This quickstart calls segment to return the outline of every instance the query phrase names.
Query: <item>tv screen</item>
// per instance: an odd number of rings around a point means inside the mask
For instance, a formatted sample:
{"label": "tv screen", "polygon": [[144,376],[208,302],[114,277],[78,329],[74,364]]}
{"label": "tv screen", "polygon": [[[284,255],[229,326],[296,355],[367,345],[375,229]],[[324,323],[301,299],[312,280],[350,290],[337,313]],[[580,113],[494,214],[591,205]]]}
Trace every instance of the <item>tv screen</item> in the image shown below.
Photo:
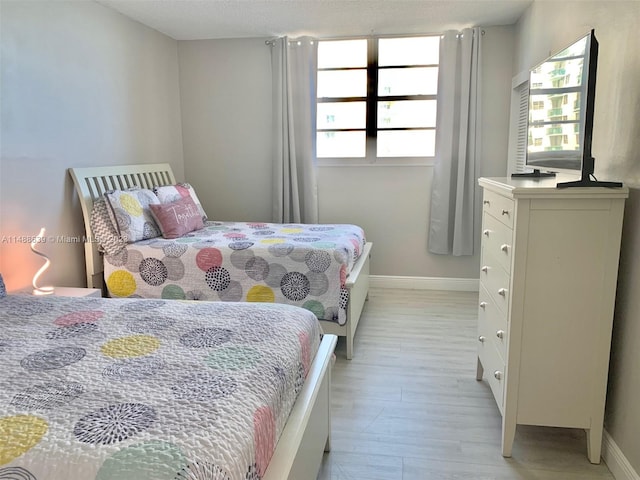
{"label": "tv screen", "polygon": [[[532,168],[541,170],[581,172],[585,155],[591,156],[590,145],[593,111],[593,98],[595,94],[595,64],[590,66],[590,62],[597,62],[597,43],[593,31],[552,56],[530,71],[529,90],[529,111],[527,137],[526,165]],[[590,71],[593,71],[594,78],[589,79]],[[589,142],[587,151],[585,151],[585,141]],[[588,107],[588,100],[592,101]]]}

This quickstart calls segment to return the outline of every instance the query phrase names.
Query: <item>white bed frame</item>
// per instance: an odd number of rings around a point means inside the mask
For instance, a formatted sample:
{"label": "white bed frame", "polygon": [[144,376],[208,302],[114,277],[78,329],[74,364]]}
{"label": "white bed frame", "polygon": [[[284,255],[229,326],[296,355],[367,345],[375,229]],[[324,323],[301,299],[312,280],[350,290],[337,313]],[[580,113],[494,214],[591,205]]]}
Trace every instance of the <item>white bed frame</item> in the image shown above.
{"label": "white bed frame", "polygon": [[[106,293],[103,276],[103,259],[91,232],[90,218],[94,200],[110,190],[130,188],[136,186],[149,189],[158,186],[175,184],[176,180],[169,164],[148,164],[79,168],[70,168],[69,171],[78,193],[85,225],[86,236],[90,241],[85,242],[85,253],[87,284],[88,288],[100,288]],[[347,308],[347,319],[344,325],[328,321],[321,321],[324,333],[345,337],[346,345],[346,359],[352,359],[354,336],[369,291],[369,265],[372,243],[365,243],[364,250],[347,278],[346,285],[350,292]]]}
{"label": "white bed frame", "polygon": [[324,453],[330,451],[331,414],[330,416],[331,400],[330,390],[331,382],[331,369],[333,362],[333,354],[337,340],[337,336],[325,334],[311,366],[304,385],[293,407],[262,480],[316,480]]}

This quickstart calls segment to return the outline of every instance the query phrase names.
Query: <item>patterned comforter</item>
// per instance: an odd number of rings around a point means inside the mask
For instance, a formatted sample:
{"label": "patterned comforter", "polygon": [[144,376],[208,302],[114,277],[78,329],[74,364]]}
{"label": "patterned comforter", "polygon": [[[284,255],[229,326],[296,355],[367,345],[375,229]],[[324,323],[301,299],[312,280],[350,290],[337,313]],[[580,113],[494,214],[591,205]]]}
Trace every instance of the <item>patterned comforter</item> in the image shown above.
{"label": "patterned comforter", "polygon": [[313,312],[319,319],[345,323],[348,291],[345,287],[345,280],[364,247],[365,237],[362,229],[354,225],[318,225],[222,222],[207,222],[204,228],[171,241],[160,237],[131,244],[119,254],[105,257],[104,274],[109,294],[114,297],[129,297],[229,301],[267,302],[284,303],[302,307]]}
{"label": "patterned comforter", "polygon": [[260,479],[266,468],[319,345],[320,327],[314,315],[305,310],[285,305],[21,296],[0,297],[0,478],[28,480],[113,480]]}

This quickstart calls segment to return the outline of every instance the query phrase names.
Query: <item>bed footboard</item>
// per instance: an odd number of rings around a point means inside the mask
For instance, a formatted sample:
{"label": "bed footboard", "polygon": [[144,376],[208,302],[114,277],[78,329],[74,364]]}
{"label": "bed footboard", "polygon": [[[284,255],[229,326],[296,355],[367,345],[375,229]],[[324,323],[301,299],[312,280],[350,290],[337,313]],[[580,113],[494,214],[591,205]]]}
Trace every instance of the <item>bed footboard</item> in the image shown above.
{"label": "bed footboard", "polygon": [[372,242],[367,242],[359,259],[354,266],[347,279],[346,286],[349,290],[349,299],[347,309],[347,319],[345,325],[340,325],[336,323],[322,320],[321,323],[323,330],[326,333],[345,337],[346,345],[346,359],[353,359],[353,344],[355,334],[366,299],[367,301],[369,287],[370,259],[372,246]]}
{"label": "bed footboard", "polygon": [[324,335],[323,339],[310,370],[303,388],[289,417],[264,476],[262,480],[316,480],[323,454],[330,443],[330,432],[331,426],[330,415],[331,397],[330,393],[331,379],[332,358],[337,339],[334,335]]}

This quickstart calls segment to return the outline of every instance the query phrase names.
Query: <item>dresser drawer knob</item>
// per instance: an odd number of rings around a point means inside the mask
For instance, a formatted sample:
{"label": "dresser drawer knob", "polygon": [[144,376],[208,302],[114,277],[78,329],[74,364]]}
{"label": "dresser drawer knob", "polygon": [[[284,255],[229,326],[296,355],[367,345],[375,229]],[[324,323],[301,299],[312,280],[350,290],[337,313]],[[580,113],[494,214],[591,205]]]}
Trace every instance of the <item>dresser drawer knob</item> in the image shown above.
{"label": "dresser drawer knob", "polygon": [[481,302],[480,302],[479,306],[484,309],[486,308],[487,302],[483,302],[485,301]]}
{"label": "dresser drawer knob", "polygon": [[501,288],[498,290],[498,294],[504,297],[506,296],[506,292],[507,292],[506,288]]}
{"label": "dresser drawer knob", "polygon": [[502,252],[508,253],[509,247],[509,245],[505,244],[503,244],[500,248]]}
{"label": "dresser drawer knob", "polygon": [[489,268],[488,266],[483,266],[481,269],[482,272],[487,273]]}
{"label": "dresser drawer knob", "polygon": [[483,205],[487,205],[488,206],[490,205],[490,201],[488,200],[483,200]]}
{"label": "dresser drawer knob", "polygon": [[498,330],[496,333],[497,338],[501,339],[505,338],[504,337],[505,332],[502,330]]}
{"label": "dresser drawer knob", "polygon": [[478,340],[482,343],[484,343],[486,339],[486,337],[482,335],[481,334],[478,338]]}
{"label": "dresser drawer knob", "polygon": [[494,373],[494,377],[498,380],[501,380],[503,375],[502,372],[496,370]]}
{"label": "dresser drawer knob", "polygon": [[489,229],[485,229],[483,232],[483,234],[487,237],[489,237],[490,233],[490,230]]}
{"label": "dresser drawer knob", "polygon": [[507,210],[503,209],[501,213],[502,213],[503,217],[505,215],[509,215],[509,210]]}

